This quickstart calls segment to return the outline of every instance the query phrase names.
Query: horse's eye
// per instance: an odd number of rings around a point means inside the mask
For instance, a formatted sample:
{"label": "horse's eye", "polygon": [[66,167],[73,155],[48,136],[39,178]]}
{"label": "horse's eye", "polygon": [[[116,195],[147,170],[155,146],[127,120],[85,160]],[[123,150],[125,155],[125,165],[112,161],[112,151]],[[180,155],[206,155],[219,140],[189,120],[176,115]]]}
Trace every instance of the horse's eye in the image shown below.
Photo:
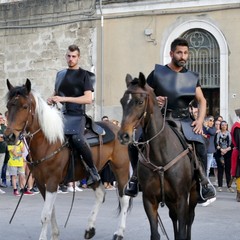
{"label": "horse's eye", "polygon": [[136,104],[141,105],[145,102],[142,100],[138,100],[137,99]]}
{"label": "horse's eye", "polygon": [[23,107],[23,109],[28,109],[28,104],[24,104]]}

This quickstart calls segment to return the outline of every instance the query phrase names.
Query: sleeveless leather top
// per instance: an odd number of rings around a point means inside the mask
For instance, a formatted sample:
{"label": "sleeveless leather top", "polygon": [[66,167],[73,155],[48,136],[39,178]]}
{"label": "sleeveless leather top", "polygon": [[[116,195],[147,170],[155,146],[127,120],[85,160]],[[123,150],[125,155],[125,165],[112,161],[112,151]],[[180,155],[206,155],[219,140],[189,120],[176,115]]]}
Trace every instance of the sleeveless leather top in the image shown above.
{"label": "sleeveless leather top", "polygon": [[[73,97],[83,96],[85,91],[89,90],[94,92],[93,88],[92,83],[92,78],[91,80],[92,74],[95,78],[95,75],[91,73],[91,74],[87,71],[83,69],[80,68],[76,70],[66,69],[68,70],[63,70],[57,73],[55,85],[55,90],[56,94],[60,96]],[[63,106],[63,110],[62,110],[64,114],[75,115],[83,115],[85,112],[85,105],[83,104],[69,103],[64,103]]]}
{"label": "sleeveless leather top", "polygon": [[176,72],[172,70],[166,66],[159,65],[155,65],[152,82],[148,80],[148,84],[154,89],[156,96],[165,96],[168,98],[168,102],[167,109],[172,111],[172,117],[177,118],[182,118],[189,117],[189,113],[188,106],[191,100],[194,99],[195,95],[196,86],[198,86],[198,74],[187,70],[184,72]]}

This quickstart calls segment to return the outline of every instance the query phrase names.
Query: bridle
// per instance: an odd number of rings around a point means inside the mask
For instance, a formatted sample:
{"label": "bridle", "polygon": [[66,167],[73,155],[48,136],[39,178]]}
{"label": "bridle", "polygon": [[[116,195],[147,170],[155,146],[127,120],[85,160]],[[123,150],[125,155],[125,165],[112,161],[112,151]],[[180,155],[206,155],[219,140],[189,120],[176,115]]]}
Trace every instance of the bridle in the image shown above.
{"label": "bridle", "polygon": [[[137,128],[141,123],[144,124],[144,121],[147,115],[147,109],[149,101],[149,95],[148,93],[144,93],[136,91],[132,91],[128,90],[125,92],[128,94],[144,94],[146,95],[146,99],[144,107],[144,110],[140,117],[139,117],[137,122],[134,127],[133,134],[133,145],[137,146],[138,147],[140,145],[149,145],[149,141],[150,142],[160,135],[163,131],[165,127],[165,123],[166,117],[167,106],[168,102],[167,101],[167,97],[166,99],[164,112],[163,117],[163,123],[161,128],[154,136],[147,140],[143,142],[137,142],[139,141],[135,139],[135,132]],[[161,112],[161,109],[160,110]]]}
{"label": "bridle", "polygon": [[[32,123],[35,115],[32,110],[32,99],[27,96],[28,102],[28,108],[27,119],[22,129],[21,130],[13,129],[20,132],[18,138],[18,140],[23,141],[24,144],[28,153],[28,159],[25,159],[26,162],[32,166],[36,166],[44,161],[49,159],[51,158],[58,153],[65,147],[68,145],[68,141],[66,141],[57,149],[53,152],[49,154],[49,155],[38,160],[33,160],[31,153],[30,146],[34,136],[43,130],[41,128],[40,126],[36,131],[32,132],[26,130],[29,125],[29,115],[31,115],[32,119]],[[15,96],[15,101],[16,99],[20,96]],[[26,140],[29,139],[29,141]]]}
{"label": "bridle", "polygon": [[[24,124],[23,128],[19,130],[20,129],[11,129],[13,130],[17,130],[15,131],[20,132],[19,137],[18,137],[20,141],[22,137],[26,131],[26,129],[29,123],[29,115],[31,114],[33,120],[34,113],[33,115],[32,110],[32,99],[29,99],[28,95],[26,98],[27,98],[28,102],[28,107],[29,111],[28,109],[27,119]],[[18,95],[14,97],[14,100],[16,100],[19,98],[19,95]],[[12,99],[10,100],[9,101],[9,102],[13,101],[13,99]],[[35,134],[34,132],[33,134]]]}

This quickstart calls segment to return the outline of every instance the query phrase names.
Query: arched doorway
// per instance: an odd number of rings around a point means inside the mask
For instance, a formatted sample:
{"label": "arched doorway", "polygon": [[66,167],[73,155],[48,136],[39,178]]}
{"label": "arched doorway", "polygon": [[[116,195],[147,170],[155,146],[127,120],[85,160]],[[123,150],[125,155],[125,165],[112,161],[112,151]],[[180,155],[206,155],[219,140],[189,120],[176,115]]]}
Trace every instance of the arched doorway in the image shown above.
{"label": "arched doorway", "polygon": [[[201,18],[202,17],[196,18],[197,19],[184,20],[184,22],[180,22],[178,18],[178,24],[175,23],[167,29],[164,35],[166,39],[163,39],[163,43],[161,51],[162,57],[161,57],[163,64],[167,64],[170,60],[169,52],[170,50],[170,45],[173,40],[178,37],[181,36],[191,30],[199,29],[202,31],[204,30],[212,35],[215,39],[218,45],[219,51],[220,63],[219,73],[220,71],[219,78],[219,96],[214,96],[214,99],[219,99],[220,115],[222,115],[224,119],[228,120],[229,115],[228,114],[228,50],[227,43],[224,36],[218,27],[211,22]],[[212,92],[212,89],[208,90],[204,88],[205,95],[208,99],[209,92]],[[217,103],[212,103],[213,105],[217,105]],[[216,109],[212,111],[217,111]]]}
{"label": "arched doorway", "polygon": [[181,37],[185,38],[188,41],[190,54],[188,63],[187,68],[192,71],[199,73],[200,81],[204,95],[207,101],[207,115],[211,115],[216,116],[220,115],[220,103],[219,99],[220,93],[220,53],[219,46],[214,36],[209,32],[203,29],[192,29],[185,32]]}

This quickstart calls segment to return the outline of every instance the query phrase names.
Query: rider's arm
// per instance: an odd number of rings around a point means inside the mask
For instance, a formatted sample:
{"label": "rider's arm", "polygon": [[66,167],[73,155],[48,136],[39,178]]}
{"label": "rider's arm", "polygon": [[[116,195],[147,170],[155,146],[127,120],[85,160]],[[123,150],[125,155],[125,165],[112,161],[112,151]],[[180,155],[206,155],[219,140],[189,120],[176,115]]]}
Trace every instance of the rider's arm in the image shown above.
{"label": "rider's arm", "polygon": [[71,97],[59,96],[55,96],[51,97],[51,101],[55,102],[56,103],[60,103],[58,102],[62,103],[67,102],[81,104],[91,104],[92,102],[92,91],[90,90],[88,90],[84,92],[84,95],[77,97]]}
{"label": "rider's arm", "polygon": [[196,87],[195,97],[198,103],[199,107],[198,117],[192,124],[194,127],[193,131],[198,134],[202,134],[202,132],[203,124],[206,113],[206,100],[203,94],[202,90],[200,86]]}

